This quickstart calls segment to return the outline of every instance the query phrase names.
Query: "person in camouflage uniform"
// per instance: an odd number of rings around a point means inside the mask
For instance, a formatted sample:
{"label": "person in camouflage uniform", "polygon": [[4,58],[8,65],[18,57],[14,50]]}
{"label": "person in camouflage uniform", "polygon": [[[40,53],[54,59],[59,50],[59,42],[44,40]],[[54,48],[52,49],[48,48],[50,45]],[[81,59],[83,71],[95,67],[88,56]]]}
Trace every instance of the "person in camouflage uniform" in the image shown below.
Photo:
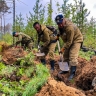
{"label": "person in camouflage uniform", "polygon": [[13,32],[13,37],[17,37],[18,41],[16,41],[16,46],[21,43],[21,45],[24,49],[29,48],[31,51],[32,49],[34,40],[29,36],[21,32]]}
{"label": "person in camouflage uniform", "polygon": [[55,52],[56,42],[57,42],[56,37],[51,30],[48,29],[45,25],[41,25],[37,22],[36,21],[33,25],[33,26],[36,30],[38,35],[38,42],[41,42],[39,41],[43,42],[43,45],[41,47],[41,52],[44,52],[45,54],[45,55],[42,59],[41,57],[41,62],[44,64],[46,64],[45,56],[48,54],[49,54],[51,69],[52,72],[54,69],[54,50]]}
{"label": "person in camouflage uniform", "polygon": [[[63,53],[64,61],[64,62],[68,62],[68,63],[70,67],[70,75],[68,79],[69,80],[71,80],[74,76],[76,71],[76,67],[78,64],[78,59],[77,61],[79,51],[82,43],[83,41],[83,37],[78,27],[74,24],[68,19],[63,17],[63,15],[57,15],[55,19],[56,23],[57,23],[58,27],[60,33],[59,34],[62,39],[64,43],[64,45],[61,49],[60,53]],[[66,72],[63,71],[60,72],[61,74]]]}

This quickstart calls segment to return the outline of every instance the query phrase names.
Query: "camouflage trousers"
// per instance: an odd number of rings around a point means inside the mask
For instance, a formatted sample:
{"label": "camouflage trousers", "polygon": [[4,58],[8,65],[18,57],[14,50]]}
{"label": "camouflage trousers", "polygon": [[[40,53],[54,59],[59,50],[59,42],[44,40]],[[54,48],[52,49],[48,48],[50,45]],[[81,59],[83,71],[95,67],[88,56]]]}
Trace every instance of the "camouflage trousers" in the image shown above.
{"label": "camouflage trousers", "polygon": [[52,60],[54,60],[54,52],[56,47],[56,43],[51,43],[51,44],[44,48],[41,52],[44,52],[45,53],[45,56],[41,58],[43,59],[47,56],[46,55],[49,55],[49,59]]}
{"label": "camouflage trousers", "polygon": [[73,43],[69,49],[65,49],[63,56],[64,58],[64,62],[68,62],[69,64],[69,66],[77,66],[78,64],[78,59],[77,61],[78,57],[80,48],[81,44],[82,43],[75,43],[74,45]]}

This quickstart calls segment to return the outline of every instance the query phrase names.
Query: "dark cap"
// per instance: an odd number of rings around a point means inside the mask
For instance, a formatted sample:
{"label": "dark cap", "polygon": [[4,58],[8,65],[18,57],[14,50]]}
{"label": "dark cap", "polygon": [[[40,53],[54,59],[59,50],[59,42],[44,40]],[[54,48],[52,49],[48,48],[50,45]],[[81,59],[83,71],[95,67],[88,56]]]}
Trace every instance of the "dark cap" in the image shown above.
{"label": "dark cap", "polygon": [[12,35],[15,36],[16,32],[13,32]]}
{"label": "dark cap", "polygon": [[63,22],[63,17],[64,19],[63,15],[57,15],[55,19],[55,21],[58,25],[59,24]]}

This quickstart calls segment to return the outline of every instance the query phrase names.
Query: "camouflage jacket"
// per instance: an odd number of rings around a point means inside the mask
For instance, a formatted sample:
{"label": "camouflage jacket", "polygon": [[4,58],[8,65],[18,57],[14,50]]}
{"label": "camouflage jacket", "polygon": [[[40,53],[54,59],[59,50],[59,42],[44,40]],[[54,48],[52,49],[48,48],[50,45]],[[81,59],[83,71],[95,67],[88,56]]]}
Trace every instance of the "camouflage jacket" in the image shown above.
{"label": "camouflage jacket", "polygon": [[72,23],[69,19],[65,18],[64,17],[65,21],[65,27],[64,25],[63,29],[59,29],[60,35],[62,39],[65,43],[63,47],[66,49],[68,49],[71,45],[75,43],[79,43],[83,42],[83,36],[80,31],[78,27],[76,26],[74,26],[76,25]]}
{"label": "camouflage jacket", "polygon": [[18,44],[22,42],[25,43],[29,41],[30,39],[31,41],[31,37],[21,32],[19,33],[18,34],[18,38],[17,42]]}

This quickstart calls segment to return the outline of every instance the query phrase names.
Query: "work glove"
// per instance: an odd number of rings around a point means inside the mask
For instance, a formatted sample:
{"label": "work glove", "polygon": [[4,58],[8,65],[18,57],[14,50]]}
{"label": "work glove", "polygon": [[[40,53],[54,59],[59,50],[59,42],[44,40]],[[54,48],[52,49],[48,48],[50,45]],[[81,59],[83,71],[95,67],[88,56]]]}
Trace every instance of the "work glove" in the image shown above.
{"label": "work glove", "polygon": [[63,49],[62,47],[59,53],[60,54],[61,52],[61,55],[64,51],[64,47]]}
{"label": "work glove", "polygon": [[56,40],[59,40],[59,36],[56,36]]}

